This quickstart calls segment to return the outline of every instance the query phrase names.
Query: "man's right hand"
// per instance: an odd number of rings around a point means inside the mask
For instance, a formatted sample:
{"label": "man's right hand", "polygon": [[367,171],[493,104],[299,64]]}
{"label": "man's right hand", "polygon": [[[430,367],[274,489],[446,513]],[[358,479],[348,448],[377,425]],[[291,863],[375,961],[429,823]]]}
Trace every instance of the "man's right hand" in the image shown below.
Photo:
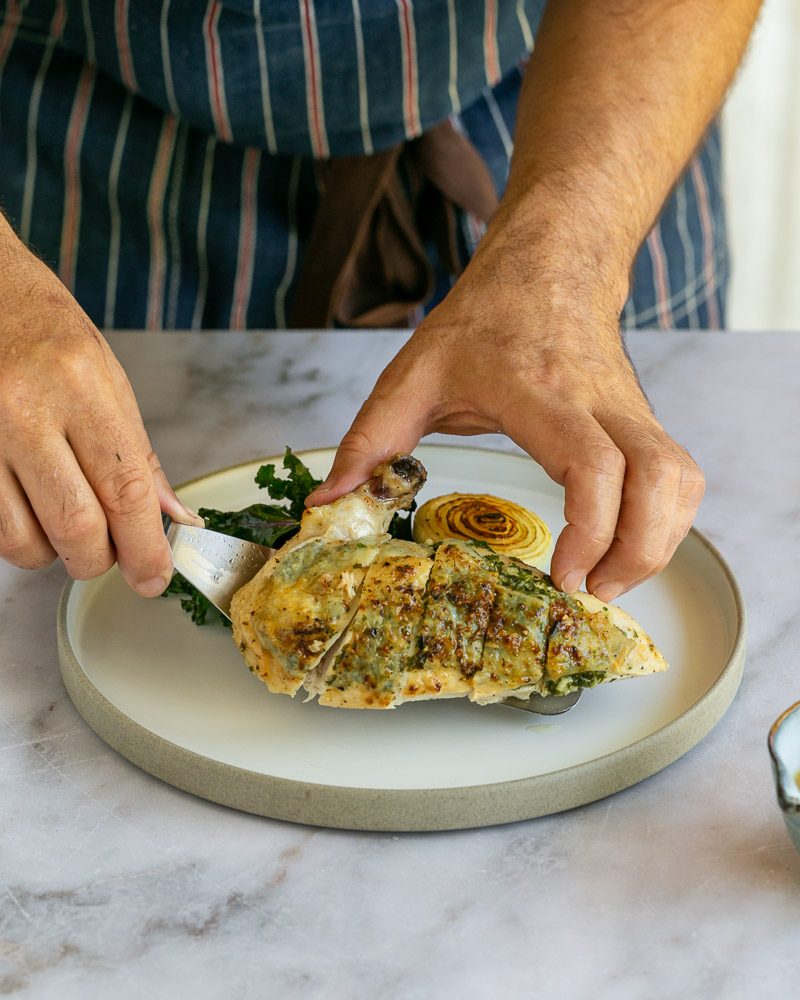
{"label": "man's right hand", "polygon": [[41,568],[60,556],[70,576],[81,580],[101,575],[117,561],[126,580],[141,596],[156,596],[166,588],[172,573],[171,553],[162,528],[161,510],[183,523],[203,523],[183,507],[172,490],[148,439],[130,383],[103,337],[57,277],[21,244],[0,216],[0,404],[0,557],[21,568]]}

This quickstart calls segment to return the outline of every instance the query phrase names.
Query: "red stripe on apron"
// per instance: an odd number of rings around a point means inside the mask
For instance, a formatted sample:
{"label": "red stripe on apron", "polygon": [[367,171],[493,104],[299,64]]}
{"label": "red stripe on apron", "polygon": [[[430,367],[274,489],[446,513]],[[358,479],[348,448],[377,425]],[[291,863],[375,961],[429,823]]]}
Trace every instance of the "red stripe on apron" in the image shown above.
{"label": "red stripe on apron", "polygon": [[718,329],[720,325],[720,317],[714,292],[717,286],[717,278],[714,265],[713,241],[713,225],[711,217],[708,191],[704,175],[697,156],[693,161],[691,167],[691,174],[696,193],[700,217],[703,241],[704,257],[704,264],[703,273],[706,284],[709,327],[713,329]]}
{"label": "red stripe on apron", "polygon": [[653,266],[657,295],[656,304],[659,326],[663,329],[672,329],[674,323],[669,304],[671,295],[669,285],[666,255],[660,234],[655,227],[648,236],[646,242]]}
{"label": "red stripe on apron", "polygon": [[487,82],[493,87],[500,79],[499,60],[497,45],[497,13],[496,0],[486,0],[485,7],[484,46],[484,54]]}
{"label": "red stripe on apron", "polygon": [[134,92],[138,89],[132,58],[128,25],[128,0],[117,0],[115,11],[115,31],[119,56],[120,69],[122,80],[127,89]]}
{"label": "red stripe on apron", "polygon": [[256,221],[256,190],[260,157],[260,150],[250,147],[245,150],[242,178],[242,195],[240,231],[236,274],[234,286],[233,305],[230,323],[231,329],[246,329],[247,314],[252,286],[254,263],[254,252]]}
{"label": "red stripe on apron", "polygon": [[417,58],[415,37],[410,5],[410,0],[398,0],[400,8],[400,15],[403,67],[405,90],[404,110],[405,130],[407,136],[412,137],[420,134],[421,130],[417,105],[418,99],[417,95],[416,62]]}
{"label": "red stripe on apron", "polygon": [[165,114],[160,135],[148,192],[147,209],[148,226],[150,233],[150,264],[146,324],[146,329],[160,329],[163,324],[164,295],[166,272],[166,260],[163,210],[167,185],[175,143],[177,122],[173,116]]}
{"label": "red stripe on apron", "polygon": [[319,58],[319,50],[313,8],[309,0],[301,0],[301,7],[307,71],[306,88],[307,105],[311,111],[312,141],[314,157],[328,157],[329,151],[323,116]]}
{"label": "red stripe on apron", "polygon": [[95,77],[95,66],[86,63],[81,72],[66,135],[64,162],[65,180],[65,197],[59,261],[59,276],[69,290],[74,290],[80,226],[81,209],[80,154]]}
{"label": "red stripe on apron", "polygon": [[212,0],[208,8],[204,23],[204,31],[207,62],[209,70],[209,83],[211,99],[211,108],[217,132],[222,140],[228,142],[232,142],[232,132],[227,112],[224,87],[224,73],[220,56],[220,46],[217,26],[221,11],[221,6],[218,0]]}

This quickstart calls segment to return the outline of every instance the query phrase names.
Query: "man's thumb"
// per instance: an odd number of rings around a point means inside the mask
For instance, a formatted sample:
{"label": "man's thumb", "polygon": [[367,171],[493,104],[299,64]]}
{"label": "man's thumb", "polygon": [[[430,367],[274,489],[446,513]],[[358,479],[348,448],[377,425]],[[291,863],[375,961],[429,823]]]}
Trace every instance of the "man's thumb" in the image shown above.
{"label": "man's thumb", "polygon": [[374,469],[389,457],[399,452],[411,452],[426,429],[414,404],[405,399],[404,404],[388,395],[372,396],[367,399],[338,447],[331,470],[327,478],[306,500],[306,506],[326,504],[351,491],[369,479]]}

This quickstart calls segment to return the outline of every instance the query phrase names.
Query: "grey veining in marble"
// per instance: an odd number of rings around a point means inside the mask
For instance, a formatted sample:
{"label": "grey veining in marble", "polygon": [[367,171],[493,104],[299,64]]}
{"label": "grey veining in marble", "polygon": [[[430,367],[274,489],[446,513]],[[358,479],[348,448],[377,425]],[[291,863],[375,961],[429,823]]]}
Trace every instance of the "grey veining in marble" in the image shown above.
{"label": "grey veining in marble", "polygon": [[[560,815],[500,828],[458,833],[395,836],[314,830],[240,814],[181,793],[141,772],[106,747],[76,714],[59,680],[54,633],[55,606],[64,575],[57,566],[35,575],[0,565],[0,996],[69,1000],[90,997],[305,998],[312,1000],[401,1000],[511,998],[774,998],[795,994],[800,974],[800,856],[793,851],[776,806],[765,744],[768,725],[800,692],[800,392],[800,334],[640,334],[628,340],[644,386],[661,420],[704,467],[709,485],[697,525],[719,546],[743,584],[750,617],[750,654],[742,688],[727,716],[697,748],[660,774],[612,798]],[[266,453],[334,444],[403,338],[402,334],[220,334],[115,334],[110,340],[131,376],[156,448],[174,482]]]}

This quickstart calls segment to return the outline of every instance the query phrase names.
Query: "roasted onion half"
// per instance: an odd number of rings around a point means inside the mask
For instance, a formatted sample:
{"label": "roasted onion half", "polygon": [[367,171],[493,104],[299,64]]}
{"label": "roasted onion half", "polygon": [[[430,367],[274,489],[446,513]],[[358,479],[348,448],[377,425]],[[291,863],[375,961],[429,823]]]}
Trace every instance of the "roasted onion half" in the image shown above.
{"label": "roasted onion half", "polygon": [[520,559],[532,564],[547,554],[552,536],[545,522],[533,512],[511,501],[489,495],[454,493],[433,498],[425,503],[416,511],[413,524],[413,538],[420,543],[435,543],[447,538],[470,539],[487,542],[497,551]]}

